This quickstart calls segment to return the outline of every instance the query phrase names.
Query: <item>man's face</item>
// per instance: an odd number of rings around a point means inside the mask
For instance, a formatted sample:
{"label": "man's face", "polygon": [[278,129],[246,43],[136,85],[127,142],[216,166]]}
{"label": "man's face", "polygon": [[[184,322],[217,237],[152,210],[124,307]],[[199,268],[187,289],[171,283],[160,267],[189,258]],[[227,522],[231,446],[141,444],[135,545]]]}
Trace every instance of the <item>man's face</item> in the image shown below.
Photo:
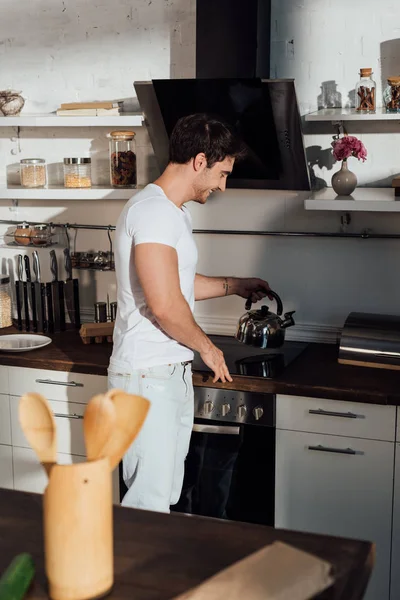
{"label": "man's face", "polygon": [[227,178],[232,171],[235,159],[231,157],[226,157],[223,161],[215,163],[211,168],[206,167],[200,171],[193,184],[194,192],[193,200],[201,204],[205,204],[210,194],[215,191],[225,191]]}

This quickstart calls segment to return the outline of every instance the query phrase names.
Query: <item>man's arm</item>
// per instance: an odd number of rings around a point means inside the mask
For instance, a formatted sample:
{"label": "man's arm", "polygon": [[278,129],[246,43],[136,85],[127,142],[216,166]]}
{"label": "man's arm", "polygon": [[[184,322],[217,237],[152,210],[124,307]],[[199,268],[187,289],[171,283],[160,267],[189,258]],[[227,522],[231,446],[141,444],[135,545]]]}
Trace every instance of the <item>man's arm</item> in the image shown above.
{"label": "man's arm", "polygon": [[138,276],[143,289],[147,304],[162,329],[172,338],[184,345],[199,352],[204,362],[213,370],[215,375],[214,382],[219,379],[223,382],[232,381],[222,353],[211,341],[195,321],[191,310],[181,291],[179,277],[178,260],[176,250],[172,247],[164,244],[152,243],[143,243],[135,246],[135,265]]}
{"label": "man's arm", "polygon": [[256,302],[268,295],[269,286],[268,282],[258,278],[215,277],[210,277],[198,274],[196,274],[195,281],[195,297],[196,301],[232,295],[238,295],[244,298],[252,297],[252,301]]}

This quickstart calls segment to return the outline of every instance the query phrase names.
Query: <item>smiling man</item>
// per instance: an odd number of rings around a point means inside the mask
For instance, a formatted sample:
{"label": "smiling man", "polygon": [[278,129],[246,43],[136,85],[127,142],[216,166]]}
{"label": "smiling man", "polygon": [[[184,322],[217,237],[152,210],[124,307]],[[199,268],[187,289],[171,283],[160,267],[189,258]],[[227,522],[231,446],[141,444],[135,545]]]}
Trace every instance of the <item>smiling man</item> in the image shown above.
{"label": "smiling man", "polygon": [[269,289],[268,282],[256,278],[208,277],[196,273],[197,251],[192,232],[192,221],[185,203],[192,201],[205,204],[211,192],[225,190],[227,179],[241,150],[241,145],[227,125],[204,114],[197,114],[179,119],[171,136],[169,165],[159,179],[145,187],[127,203],[117,223],[115,242],[115,257],[118,292],[118,311],[114,332],[114,346],[109,368],[109,387],[123,389],[129,393],[143,395],[151,401],[151,407],[143,429],[123,459],[123,476],[128,489],[122,505],[164,512],[179,500],[184,474],[184,462],[188,451],[193,421],[193,391],[191,365],[194,350],[199,352],[203,360],[214,372],[214,381],[232,381],[222,353],[196,323],[193,315],[194,301],[236,294],[244,298],[251,296],[256,301],[266,296]]}

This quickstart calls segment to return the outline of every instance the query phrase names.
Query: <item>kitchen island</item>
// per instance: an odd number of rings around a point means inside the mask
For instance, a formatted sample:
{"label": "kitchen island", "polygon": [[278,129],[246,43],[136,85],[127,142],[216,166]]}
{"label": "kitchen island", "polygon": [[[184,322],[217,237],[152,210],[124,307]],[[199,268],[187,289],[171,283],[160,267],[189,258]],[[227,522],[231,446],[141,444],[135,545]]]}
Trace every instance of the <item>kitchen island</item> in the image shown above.
{"label": "kitchen island", "polygon": [[[167,515],[118,507],[114,507],[114,530],[115,584],[109,599],[152,600],[169,600],[195,586],[227,566],[270,543],[279,540],[329,561],[334,567],[335,584],[317,598],[328,600],[361,600],[373,566],[373,545],[367,542],[277,530],[270,528],[173,514]],[[0,489],[0,573],[4,571],[15,555],[25,551],[33,555],[37,573],[33,585],[26,600],[47,600],[44,567],[42,523],[42,496],[38,495]]]}

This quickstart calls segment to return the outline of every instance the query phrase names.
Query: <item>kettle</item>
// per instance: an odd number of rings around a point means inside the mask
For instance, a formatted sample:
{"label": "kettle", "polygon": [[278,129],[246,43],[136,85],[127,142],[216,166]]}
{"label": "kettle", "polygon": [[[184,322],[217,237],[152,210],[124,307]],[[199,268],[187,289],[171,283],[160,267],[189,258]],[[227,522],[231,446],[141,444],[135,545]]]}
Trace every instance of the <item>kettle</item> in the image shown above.
{"label": "kettle", "polygon": [[285,337],[285,328],[295,325],[293,317],[294,311],[285,313],[283,319],[281,317],[283,311],[283,307],[281,299],[275,292],[268,290],[268,296],[272,296],[276,300],[277,306],[277,314],[270,312],[269,307],[264,305],[258,310],[250,310],[252,303],[251,297],[246,301],[245,308],[249,311],[240,318],[235,336],[237,340],[251,346],[264,349],[269,348],[278,348],[283,345]]}

